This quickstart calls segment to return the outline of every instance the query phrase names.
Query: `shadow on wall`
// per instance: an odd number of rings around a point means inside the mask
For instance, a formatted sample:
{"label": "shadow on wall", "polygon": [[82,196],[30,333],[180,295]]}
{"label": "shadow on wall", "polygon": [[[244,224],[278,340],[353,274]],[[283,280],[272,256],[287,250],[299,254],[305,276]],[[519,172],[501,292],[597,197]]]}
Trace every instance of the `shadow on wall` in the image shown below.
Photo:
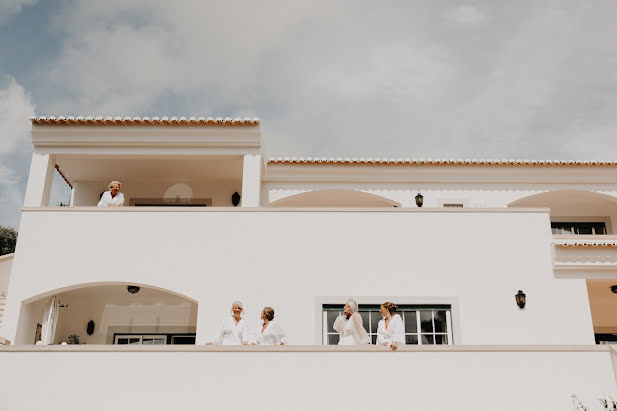
{"label": "shadow on wall", "polygon": [[272,203],[271,206],[276,207],[400,207],[400,203],[385,197],[361,191],[341,189],[328,189],[324,190],[316,190],[298,194],[283,198]]}

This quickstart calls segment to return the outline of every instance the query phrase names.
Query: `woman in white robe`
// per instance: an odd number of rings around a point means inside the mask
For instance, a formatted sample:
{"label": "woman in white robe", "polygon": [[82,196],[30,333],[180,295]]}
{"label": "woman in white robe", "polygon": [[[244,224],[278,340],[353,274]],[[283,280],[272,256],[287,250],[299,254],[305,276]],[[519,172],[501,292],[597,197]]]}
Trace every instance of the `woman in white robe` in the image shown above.
{"label": "woman in white robe", "polygon": [[255,345],[285,345],[286,339],[284,331],[276,321],[274,321],[274,309],[270,307],[265,307],[262,311],[261,316],[262,322],[256,333],[253,343]]}
{"label": "woman in white robe", "polygon": [[368,344],[371,342],[368,334],[364,328],[362,318],[358,312],[358,308],[357,304],[353,299],[349,299],[344,308],[344,314],[338,316],[333,325],[333,328],[340,333],[340,337],[338,345],[355,345]]}
{"label": "woman in white robe", "polygon": [[205,343],[208,345],[248,345],[248,330],[246,322],[242,317],[243,309],[243,304],[239,301],[233,301],[231,310],[232,315],[225,318],[222,322],[221,328],[213,342]]}
{"label": "woman in white robe", "polygon": [[125,201],[124,196],[120,191],[121,183],[117,181],[113,181],[108,185],[109,190],[103,193],[97,206],[100,207],[119,207],[123,206]]}
{"label": "woman in white robe", "polygon": [[380,310],[383,319],[379,321],[377,331],[377,345],[389,346],[393,350],[397,349],[398,345],[405,345],[405,332],[403,320],[399,314],[395,314],[398,307],[393,303],[387,302],[381,305]]}

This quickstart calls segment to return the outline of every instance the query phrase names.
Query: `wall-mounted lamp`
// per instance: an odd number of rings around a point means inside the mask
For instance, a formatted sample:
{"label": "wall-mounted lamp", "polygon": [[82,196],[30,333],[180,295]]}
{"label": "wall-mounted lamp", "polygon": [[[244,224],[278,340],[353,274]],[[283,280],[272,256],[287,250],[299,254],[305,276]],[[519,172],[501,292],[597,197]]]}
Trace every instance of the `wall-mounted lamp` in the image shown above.
{"label": "wall-mounted lamp", "polygon": [[416,204],[418,207],[422,207],[423,205],[423,197],[421,193],[418,193],[415,197]]}
{"label": "wall-mounted lamp", "polygon": [[519,290],[517,294],[515,296],[516,302],[519,308],[522,309],[525,307],[526,303],[526,297],[525,293],[522,292],[524,291]]}
{"label": "wall-mounted lamp", "polygon": [[95,323],[91,320],[87,323],[87,330],[86,330],[88,335],[92,335],[94,332],[95,327]]}
{"label": "wall-mounted lamp", "polygon": [[617,294],[617,285],[612,285],[610,288],[611,292]]}
{"label": "wall-mounted lamp", "polygon": [[238,192],[234,192],[231,198],[233,206],[235,207],[239,205],[241,197]]}
{"label": "wall-mounted lamp", "polygon": [[138,293],[140,291],[140,287],[139,286],[129,285],[128,287],[127,285],[127,290],[129,293],[134,294]]}

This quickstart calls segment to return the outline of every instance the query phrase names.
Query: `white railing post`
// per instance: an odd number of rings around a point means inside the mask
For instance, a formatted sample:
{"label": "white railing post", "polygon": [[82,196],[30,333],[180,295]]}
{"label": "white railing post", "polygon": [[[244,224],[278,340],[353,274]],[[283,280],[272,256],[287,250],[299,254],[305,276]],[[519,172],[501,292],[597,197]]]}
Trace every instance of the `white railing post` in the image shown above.
{"label": "white railing post", "polygon": [[243,175],[242,186],[241,207],[260,207],[261,178],[262,158],[261,154],[245,154],[243,161]]}
{"label": "white railing post", "polygon": [[48,206],[50,196],[53,177],[55,166],[55,159],[53,155],[39,153],[35,150],[33,153],[32,158],[24,202],[24,206]]}

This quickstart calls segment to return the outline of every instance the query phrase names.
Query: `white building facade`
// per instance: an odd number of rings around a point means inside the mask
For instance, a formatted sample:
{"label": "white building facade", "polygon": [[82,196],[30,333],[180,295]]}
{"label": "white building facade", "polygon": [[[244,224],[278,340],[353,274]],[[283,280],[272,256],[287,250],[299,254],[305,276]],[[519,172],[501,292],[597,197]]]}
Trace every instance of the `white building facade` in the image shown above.
{"label": "white building facade", "polygon": [[[275,409],[332,409],[346,403],[361,410],[379,406],[380,384],[389,380],[393,390],[416,392],[406,403],[410,409],[452,409],[444,395],[464,409],[565,409],[574,393],[592,399],[604,393],[616,394],[616,352],[609,344],[617,340],[617,295],[610,290],[617,280],[617,163],[453,160],[265,158],[259,119],[37,118],[32,120],[33,155],[17,247],[3,295],[7,295],[0,333],[6,345],[0,347],[0,361],[9,369],[43,367],[35,376],[15,371],[15,378],[0,387],[0,400],[16,409],[30,409],[18,402],[26,381],[51,393],[66,390],[52,371],[69,364],[90,377],[76,383],[82,399],[93,394],[92,382],[117,393],[128,383],[140,397],[120,394],[93,407],[109,408],[119,399],[136,407],[197,406],[206,389],[212,409],[263,408],[255,402],[262,389],[276,388]],[[349,296],[357,299],[366,329],[374,340],[380,302],[395,301],[404,319],[407,345],[393,353],[382,347],[339,348],[331,325]],[[233,300],[242,300],[250,329],[256,329],[262,307],[273,306],[277,322],[286,330],[288,347],[204,347],[216,333]],[[53,346],[36,346],[45,312],[53,296],[60,302]],[[96,208],[100,195],[112,180],[121,181],[126,203],[122,208]],[[69,207],[49,204],[53,173],[60,173],[73,190]],[[360,376],[354,385],[364,397],[341,398],[338,394],[346,373]],[[224,398],[235,393],[226,382],[241,374],[247,395],[226,406]],[[165,385],[158,378],[177,374],[178,379]],[[81,345],[57,346],[77,336]],[[526,295],[523,309],[514,297],[520,292]],[[153,389],[160,394],[154,399],[145,394]],[[94,377],[87,368],[99,367]]]}

